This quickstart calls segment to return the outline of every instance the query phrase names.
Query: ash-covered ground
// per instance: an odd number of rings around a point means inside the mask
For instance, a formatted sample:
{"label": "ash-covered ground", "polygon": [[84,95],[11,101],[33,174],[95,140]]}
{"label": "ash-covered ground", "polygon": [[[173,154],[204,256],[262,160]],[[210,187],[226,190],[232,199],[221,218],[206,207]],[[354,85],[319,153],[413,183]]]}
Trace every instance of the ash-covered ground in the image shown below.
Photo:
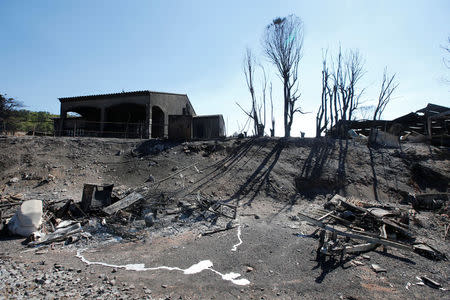
{"label": "ash-covered ground", "polygon": [[[150,141],[88,138],[8,137],[0,139],[0,184],[3,218],[13,214],[16,208],[2,205],[34,199],[43,200],[44,210],[53,213],[70,199],[80,203],[84,184],[114,184],[114,195],[119,199],[137,191],[145,198],[112,216],[99,213],[63,215],[63,219],[73,219],[81,224],[83,231],[70,239],[36,247],[24,246],[24,238],[4,235],[0,242],[0,298],[87,298],[210,299],[307,299],[428,298],[440,299],[449,297],[448,261],[436,261],[408,251],[380,247],[368,253],[322,264],[316,261],[317,238],[314,226],[298,218],[298,213],[319,209],[336,194],[352,199],[409,212],[413,209],[409,200],[411,194],[447,193],[450,175],[450,150],[419,144],[403,143],[400,149],[370,148],[358,141],[326,139],[283,139],[265,138],[179,143],[155,140]],[[416,240],[424,242],[443,253],[449,253],[448,234],[449,217],[447,205],[437,210],[415,210],[408,225]],[[420,284],[420,276],[426,276],[442,284],[441,290]],[[386,272],[374,273],[371,264],[379,264]],[[226,205],[221,212],[208,209],[218,203]],[[145,219],[148,212],[152,212],[152,220]],[[236,217],[225,217],[233,213],[234,206]]]}

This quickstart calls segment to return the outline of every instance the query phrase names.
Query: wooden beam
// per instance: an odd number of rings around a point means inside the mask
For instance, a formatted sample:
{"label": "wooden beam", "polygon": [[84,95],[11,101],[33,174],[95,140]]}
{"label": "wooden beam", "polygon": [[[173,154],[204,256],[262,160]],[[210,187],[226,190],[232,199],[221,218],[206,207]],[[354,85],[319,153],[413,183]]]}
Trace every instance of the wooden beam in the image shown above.
{"label": "wooden beam", "polygon": [[301,213],[297,213],[301,218],[317,226],[329,231],[337,233],[339,235],[366,241],[377,244],[381,244],[395,248],[406,250],[413,251],[413,247],[409,245],[403,244],[386,239],[385,238],[368,236],[350,231],[346,232],[336,229],[308,216]]}
{"label": "wooden beam", "polygon": [[366,244],[361,244],[350,246],[345,246],[344,249],[345,253],[351,253],[366,252],[371,251],[373,250],[379,246],[379,244],[371,243],[364,243]]}
{"label": "wooden beam", "polygon": [[334,211],[331,211],[329,212],[317,219],[319,221],[320,221],[326,218],[334,213]]}
{"label": "wooden beam", "polygon": [[52,233],[49,234],[44,237],[41,241],[37,241],[31,242],[28,245],[29,247],[44,244],[49,244],[54,242],[63,241],[69,236],[82,231],[81,224],[77,223],[70,226],[58,229]]}
{"label": "wooden beam", "polygon": [[113,204],[104,208],[103,209],[104,212],[110,215],[115,213],[118,211],[123,209],[144,198],[141,194],[134,192],[124,198]]}

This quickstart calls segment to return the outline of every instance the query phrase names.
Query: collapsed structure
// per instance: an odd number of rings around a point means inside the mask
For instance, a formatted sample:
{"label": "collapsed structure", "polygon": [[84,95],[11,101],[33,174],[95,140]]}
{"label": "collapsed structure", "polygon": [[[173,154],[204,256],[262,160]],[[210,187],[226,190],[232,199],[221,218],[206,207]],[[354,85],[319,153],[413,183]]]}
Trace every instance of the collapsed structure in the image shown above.
{"label": "collapsed structure", "polygon": [[364,136],[369,136],[374,128],[378,132],[389,133],[393,137],[407,139],[412,142],[429,142],[434,145],[441,146],[450,146],[450,108],[430,103],[427,106],[415,112],[412,112],[392,120],[357,120],[345,121],[345,125],[341,120],[327,133],[332,135],[338,132],[337,128],[345,128],[352,129],[357,133]]}
{"label": "collapsed structure", "polygon": [[[119,93],[59,98],[61,104],[60,117],[54,119],[54,128],[57,136],[86,136],[132,138],[163,138],[189,140],[193,138],[200,139],[218,138],[225,136],[225,126],[222,115],[197,116],[188,96],[184,94],[157,92],[145,90]],[[78,116],[69,115],[74,113]]]}

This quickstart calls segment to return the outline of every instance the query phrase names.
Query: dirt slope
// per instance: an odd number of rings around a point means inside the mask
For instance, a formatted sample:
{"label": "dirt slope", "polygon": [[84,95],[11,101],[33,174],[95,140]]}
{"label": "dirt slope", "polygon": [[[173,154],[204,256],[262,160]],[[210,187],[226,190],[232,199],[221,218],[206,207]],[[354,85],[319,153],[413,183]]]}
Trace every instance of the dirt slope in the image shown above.
{"label": "dirt slope", "polygon": [[[144,185],[151,174],[157,182],[182,168],[196,163],[197,169],[189,168],[181,173],[183,177],[177,176],[157,186],[159,190],[178,197],[197,191],[224,199],[246,199],[250,204],[257,195],[269,196],[281,202],[328,197],[338,193],[344,196],[353,196],[384,202],[399,202],[410,192],[446,192],[450,176],[449,160],[450,156],[448,151],[420,144],[403,144],[401,149],[387,149],[369,150],[365,145],[348,141],[301,139],[284,140],[263,138],[257,139],[199,142],[183,144],[167,142],[111,139],[73,138],[24,137],[0,139],[0,185],[6,186],[4,193],[29,193],[30,197],[38,193],[51,194],[54,199],[64,197],[80,199],[83,183],[113,183],[117,186],[124,185],[132,188]],[[51,173],[56,178],[48,184],[37,185]],[[21,179],[18,184],[6,185],[13,176]],[[147,182],[148,187],[152,186],[152,182]]]}

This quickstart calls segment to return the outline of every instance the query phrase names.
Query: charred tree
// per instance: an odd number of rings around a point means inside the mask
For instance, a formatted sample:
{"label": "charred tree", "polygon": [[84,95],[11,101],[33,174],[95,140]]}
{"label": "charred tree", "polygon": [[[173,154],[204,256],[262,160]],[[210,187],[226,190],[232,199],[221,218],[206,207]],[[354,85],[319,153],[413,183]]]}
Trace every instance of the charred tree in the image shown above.
{"label": "charred tree", "polygon": [[250,49],[247,49],[243,65],[243,69],[246,81],[247,86],[251,96],[251,109],[248,111],[243,108],[239,103],[236,103],[241,109],[253,122],[254,134],[257,136],[263,136],[264,134],[265,123],[266,113],[266,93],[267,81],[265,71],[261,64],[259,65],[262,70],[263,75],[262,84],[262,92],[261,101],[258,102],[257,97],[254,86],[256,61]]}
{"label": "charred tree", "polygon": [[339,135],[345,135],[348,128],[346,126],[346,121],[351,121],[355,111],[358,107],[360,98],[364,90],[364,89],[357,93],[357,85],[364,73],[363,64],[360,54],[357,50],[352,50],[344,57],[340,48],[337,61],[337,67],[334,76],[335,94],[334,101],[336,126],[340,120],[340,125],[337,129]]}
{"label": "charred tree", "polygon": [[329,79],[330,75],[327,66],[326,57],[326,53],[323,59],[322,80],[322,85],[321,104],[317,113],[316,118],[316,137],[320,137],[321,135],[326,129],[330,120],[328,109],[328,103],[331,102],[331,93],[329,85]]}
{"label": "charred tree", "polygon": [[303,23],[299,18],[293,15],[282,18],[279,17],[273,20],[266,28],[263,40],[263,47],[266,55],[269,59],[276,67],[279,75],[283,83],[284,107],[284,123],[285,137],[289,137],[291,133],[291,127],[293,122],[294,114],[298,112],[302,113],[301,109],[296,104],[300,97],[299,89],[299,81],[298,74],[299,64],[302,57],[303,41]]}
{"label": "charred tree", "polygon": [[272,89],[272,82],[270,82],[270,88],[269,86],[270,94],[271,112],[271,122],[272,126],[270,130],[271,136],[272,137],[276,136],[275,135],[275,120],[273,112],[273,106]]}
{"label": "charred tree", "polygon": [[364,73],[363,62],[358,50],[350,50],[347,55],[343,54],[340,47],[336,61],[332,60],[333,70],[329,72],[327,60],[328,58],[327,52],[323,58],[322,75],[322,96],[321,103],[316,118],[316,135],[317,137],[328,128],[335,130],[334,134],[341,136],[346,135],[347,130],[346,121],[352,120],[360,102],[360,98],[365,89],[358,90],[358,84]]}

